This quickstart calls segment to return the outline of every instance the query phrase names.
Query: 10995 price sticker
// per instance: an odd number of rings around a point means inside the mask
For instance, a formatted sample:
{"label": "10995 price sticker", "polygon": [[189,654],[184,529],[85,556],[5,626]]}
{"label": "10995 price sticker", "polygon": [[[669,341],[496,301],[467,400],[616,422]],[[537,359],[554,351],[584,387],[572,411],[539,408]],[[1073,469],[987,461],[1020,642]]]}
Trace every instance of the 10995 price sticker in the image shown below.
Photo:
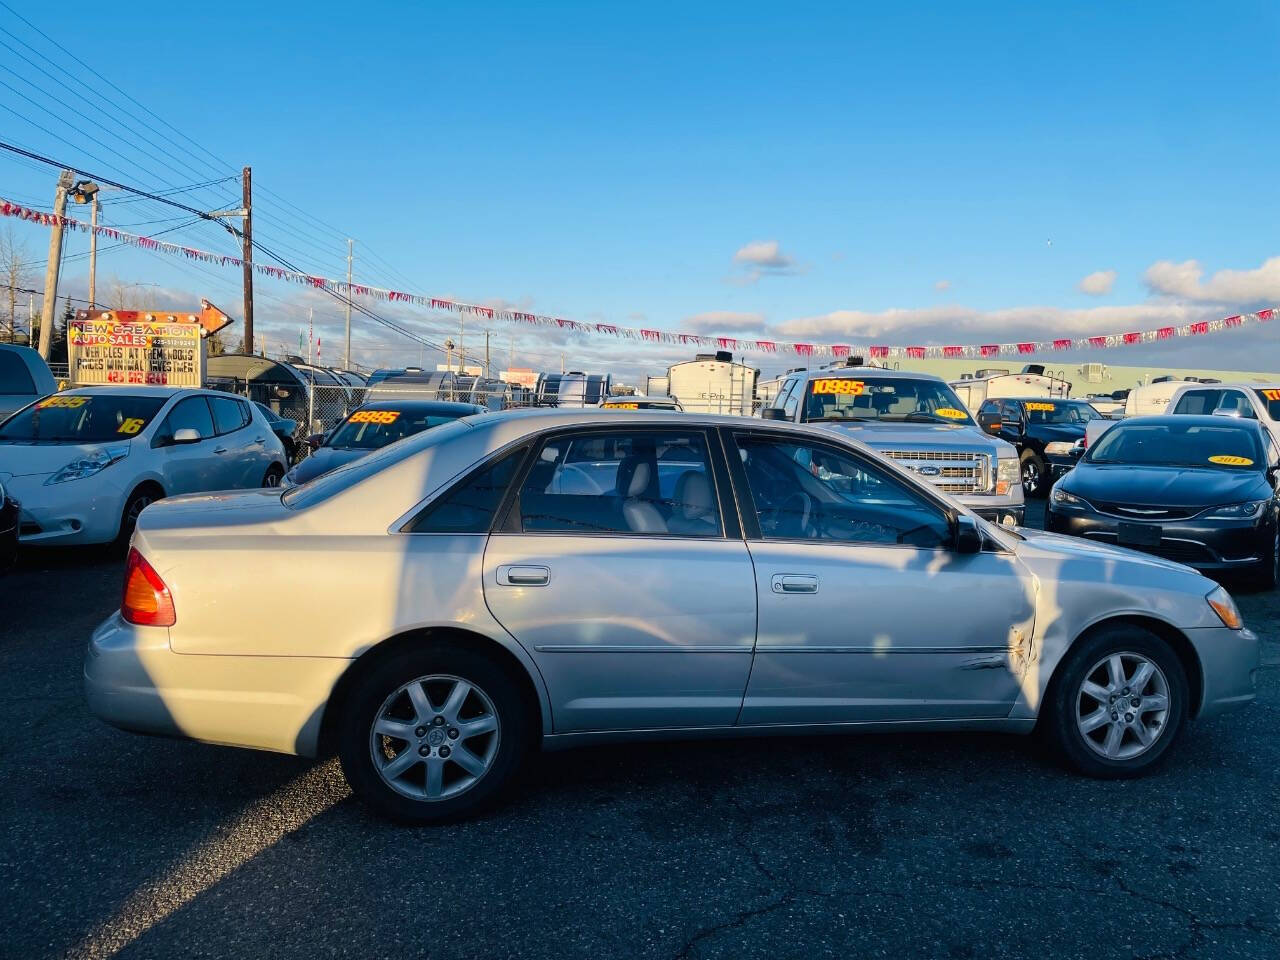
{"label": "10995 price sticker", "polygon": [[814,395],[835,395],[858,396],[867,392],[865,382],[858,380],[846,378],[827,378],[814,381],[812,391]]}
{"label": "10995 price sticker", "polygon": [[380,424],[384,425],[393,423],[400,415],[400,411],[374,410],[355,411],[349,418],[347,422],[359,424],[361,423]]}

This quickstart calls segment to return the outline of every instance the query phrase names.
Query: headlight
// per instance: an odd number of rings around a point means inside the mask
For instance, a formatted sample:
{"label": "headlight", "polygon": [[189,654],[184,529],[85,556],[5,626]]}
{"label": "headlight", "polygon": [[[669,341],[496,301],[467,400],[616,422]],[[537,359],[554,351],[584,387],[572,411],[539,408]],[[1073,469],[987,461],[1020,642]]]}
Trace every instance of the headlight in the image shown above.
{"label": "headlight", "polygon": [[1207,519],[1251,519],[1260,515],[1270,501],[1262,500],[1260,501],[1248,502],[1212,507],[1202,515]]}
{"label": "headlight", "polygon": [[1218,586],[1206,596],[1206,600],[1226,627],[1236,630],[1243,628],[1242,617],[1229,593],[1223,587]]}
{"label": "headlight", "polygon": [[68,463],[45,481],[46,485],[87,478],[96,474],[127,456],[130,448],[126,445],[102,448],[87,454]]}
{"label": "headlight", "polygon": [[1080,508],[1084,509],[1087,508],[1091,509],[1091,505],[1086,500],[1062,489],[1061,482],[1052,489],[1051,499],[1054,504]]}
{"label": "headlight", "polygon": [[1071,441],[1055,441],[1046,444],[1045,451],[1047,455],[1064,456],[1070,456],[1077,444]]}
{"label": "headlight", "polygon": [[1007,495],[1013,486],[1020,483],[1020,462],[1013,458],[1002,458],[997,460],[996,486],[995,491],[996,495]]}

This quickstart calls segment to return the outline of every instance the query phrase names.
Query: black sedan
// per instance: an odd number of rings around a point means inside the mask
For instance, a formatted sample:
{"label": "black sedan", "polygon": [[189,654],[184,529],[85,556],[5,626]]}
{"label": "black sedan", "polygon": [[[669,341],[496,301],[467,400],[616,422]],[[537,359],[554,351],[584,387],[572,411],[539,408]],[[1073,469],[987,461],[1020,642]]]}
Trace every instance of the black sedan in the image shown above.
{"label": "black sedan", "polygon": [[316,478],[340,466],[404,438],[463,417],[486,412],[486,408],[475,404],[458,402],[385,400],[367,403],[359,407],[327,434],[314,440],[314,452],[291,469],[282,482],[282,486],[294,486]]}
{"label": "black sedan", "polygon": [[1053,487],[1046,517],[1046,529],[1156,554],[1208,572],[1247,568],[1267,586],[1275,586],[1280,576],[1280,503],[1276,490],[1277,454],[1268,436],[1257,422],[1210,416],[1154,416],[1127,419],[1108,429],[1073,469]]}

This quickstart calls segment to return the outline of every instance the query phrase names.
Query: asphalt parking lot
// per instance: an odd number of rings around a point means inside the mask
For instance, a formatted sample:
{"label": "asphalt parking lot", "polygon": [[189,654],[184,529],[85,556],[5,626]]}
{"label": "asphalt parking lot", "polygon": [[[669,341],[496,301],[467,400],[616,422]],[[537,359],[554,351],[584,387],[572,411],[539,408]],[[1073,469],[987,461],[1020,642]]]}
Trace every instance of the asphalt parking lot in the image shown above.
{"label": "asphalt parking lot", "polygon": [[122,563],[109,555],[29,554],[0,583],[4,670],[0,672],[4,784],[0,799],[0,955],[46,957],[712,957],[1275,957],[1280,955],[1280,623],[1280,593],[1236,593],[1247,622],[1265,638],[1259,701],[1247,711],[1194,725],[1170,763],[1156,776],[1135,782],[1101,783],[1066,774],[1019,738],[959,735],[839,737],[595,748],[537,758],[508,802],[480,819],[444,828],[405,829],[377,820],[351,798],[336,764],[127,735],[91,719],[81,697],[81,652],[94,625],[117,605]]}

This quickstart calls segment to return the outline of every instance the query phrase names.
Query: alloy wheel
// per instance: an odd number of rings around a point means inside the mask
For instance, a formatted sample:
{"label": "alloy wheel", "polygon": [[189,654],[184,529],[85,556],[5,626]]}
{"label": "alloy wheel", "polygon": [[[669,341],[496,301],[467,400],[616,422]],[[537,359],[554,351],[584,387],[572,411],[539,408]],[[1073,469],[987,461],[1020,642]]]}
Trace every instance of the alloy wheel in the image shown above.
{"label": "alloy wheel", "polygon": [[1025,494],[1034,494],[1039,488],[1042,481],[1041,472],[1039,468],[1034,460],[1027,460],[1022,466],[1022,482]]}
{"label": "alloy wheel", "polygon": [[126,523],[131,528],[135,526],[142,511],[153,502],[152,498],[145,494],[140,494],[130,502],[126,517]]}
{"label": "alloy wheel", "polygon": [[487,774],[497,756],[501,733],[498,715],[491,699],[481,688],[463,678],[447,675],[422,676],[402,685],[385,700],[377,712],[370,729],[369,746],[374,768],[385,783],[398,793],[415,800],[439,801],[456,796],[475,786]]}
{"label": "alloy wheel", "polygon": [[1109,760],[1129,760],[1148,752],[1165,733],[1170,709],[1170,691],[1168,681],[1160,667],[1144,655],[1131,652],[1116,652],[1099,661],[1086,673],[1077,695],[1076,715],[1077,727],[1084,741],[1095,753]]}

